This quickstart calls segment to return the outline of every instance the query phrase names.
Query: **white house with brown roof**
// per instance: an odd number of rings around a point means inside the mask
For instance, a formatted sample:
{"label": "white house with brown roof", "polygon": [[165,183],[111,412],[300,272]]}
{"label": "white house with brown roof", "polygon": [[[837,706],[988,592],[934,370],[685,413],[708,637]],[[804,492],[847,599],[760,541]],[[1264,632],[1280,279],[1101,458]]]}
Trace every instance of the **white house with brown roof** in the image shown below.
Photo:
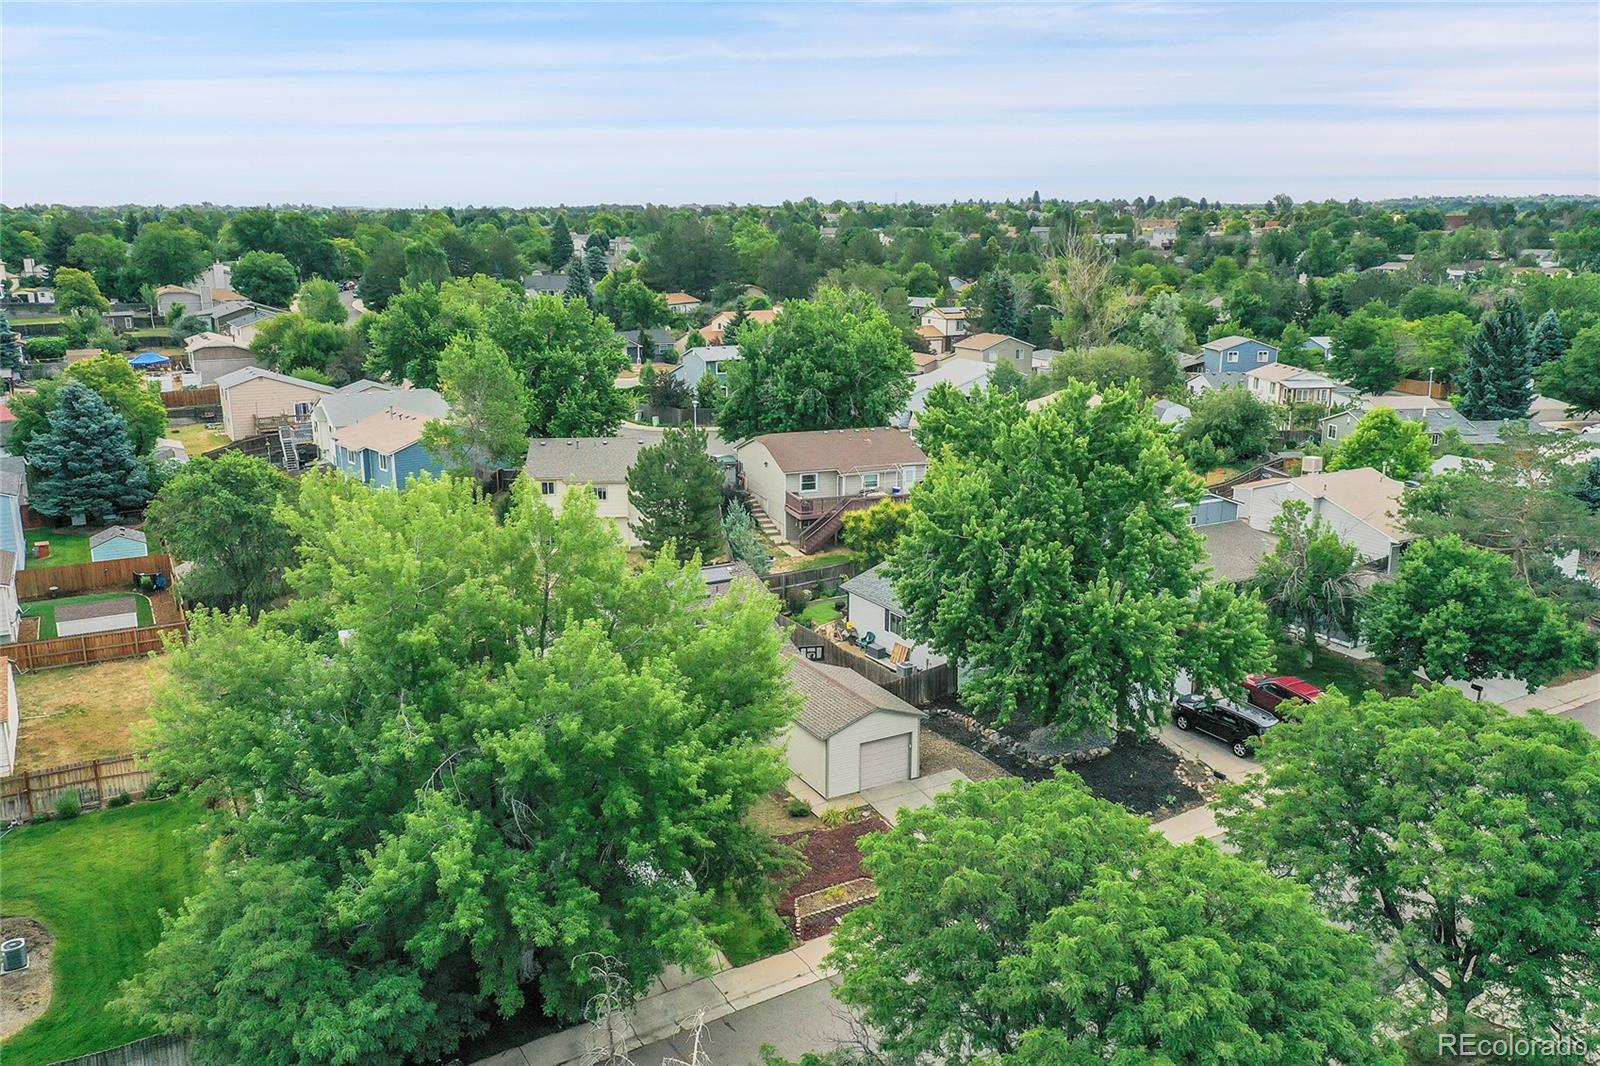
{"label": "white house with brown roof", "polygon": [[1330,408],[1335,402],[1338,383],[1322,374],[1285,363],[1272,363],[1249,370],[1245,375],[1246,386],[1251,395],[1266,403],[1283,405],[1316,404]]}
{"label": "white house with brown roof", "polygon": [[953,339],[967,333],[967,310],[962,307],[935,307],[928,308],[921,316],[920,325],[937,329],[942,337]]}
{"label": "white house with brown roof", "polygon": [[1353,545],[1368,562],[1383,562],[1388,572],[1394,573],[1401,547],[1414,538],[1399,519],[1405,484],[1369,467],[1326,473],[1307,474],[1296,478],[1274,478],[1238,485],[1232,491],[1241,515],[1254,530],[1268,531],[1288,499],[1305,503],[1313,516],[1323,518],[1342,540]]}
{"label": "white house with brown roof", "polygon": [[925,713],[850,669],[807,660],[792,648],[784,649],[790,660],[789,682],[803,699],[798,719],[788,728],[785,744],[789,765],[797,778],[826,801],[874,788],[920,777],[920,732]]}
{"label": "white house with brown roof", "polygon": [[292,377],[252,365],[222,376],[216,382],[220,391],[224,433],[235,441],[259,435],[267,430],[264,421],[274,425],[283,420],[308,424],[314,407],[322,398],[338,391],[331,386]]}
{"label": "white house with brown roof", "polygon": [[687,315],[699,310],[703,302],[700,298],[684,292],[673,292],[664,294],[663,298],[668,308],[677,313]]}
{"label": "white house with brown roof", "polygon": [[744,486],[754,504],[772,520],[781,542],[794,543],[808,553],[830,541],[841,525],[843,512],[867,506],[886,496],[903,494],[926,475],[927,459],[906,429],[868,428],[765,434],[739,444],[735,450]]}
{"label": "white house with brown roof", "polygon": [[190,370],[198,374],[202,385],[214,383],[223,376],[244,368],[257,365],[256,355],[231,332],[207,331],[190,336],[184,340],[185,356]]}
{"label": "white house with brown roof", "polygon": [[983,332],[962,337],[954,342],[953,353],[955,358],[976,360],[992,366],[1007,362],[1025,377],[1033,372],[1034,346],[1027,342],[1011,336],[992,332]]}

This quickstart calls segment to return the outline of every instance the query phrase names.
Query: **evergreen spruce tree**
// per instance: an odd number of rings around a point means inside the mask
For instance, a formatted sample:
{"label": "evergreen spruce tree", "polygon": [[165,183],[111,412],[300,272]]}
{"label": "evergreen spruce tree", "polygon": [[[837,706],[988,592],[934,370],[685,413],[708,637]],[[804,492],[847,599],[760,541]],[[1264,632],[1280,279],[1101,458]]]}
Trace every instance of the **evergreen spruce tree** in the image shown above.
{"label": "evergreen spruce tree", "polygon": [[71,381],[61,389],[57,403],[49,418],[49,427],[29,440],[27,455],[34,484],[29,503],[39,513],[53,517],[84,516],[92,520],[101,520],[145,504],[149,499],[147,467],[136,457],[124,419],[94,391],[79,381]]}
{"label": "evergreen spruce tree", "polygon": [[1568,343],[1561,330],[1559,319],[1553,309],[1546,311],[1538,320],[1533,330],[1530,346],[1530,361],[1532,366],[1536,368],[1559,359],[1567,351]]}
{"label": "evergreen spruce tree", "polygon": [[591,281],[597,281],[604,278],[608,272],[606,260],[606,243],[601,237],[591,237],[586,246],[584,260]]}
{"label": "evergreen spruce tree", "polygon": [[1018,332],[1016,293],[1010,274],[997,270],[990,274],[983,294],[983,327],[988,331],[1013,336]]}
{"label": "evergreen spruce tree", "polygon": [[573,258],[573,244],[569,228],[564,216],[558,215],[551,229],[551,241],[550,264],[553,271],[560,271]]}
{"label": "evergreen spruce tree", "polygon": [[25,361],[21,341],[12,328],[4,311],[0,311],[0,369],[19,371]]}
{"label": "evergreen spruce tree", "polygon": [[745,311],[741,309],[736,312],[731,320],[724,326],[721,344],[726,345],[733,345],[738,343],[738,337],[747,322],[748,317]]}
{"label": "evergreen spruce tree", "polygon": [[1462,371],[1462,393],[1458,408],[1466,418],[1477,420],[1525,418],[1533,397],[1529,348],[1529,330],[1523,310],[1516,300],[1508,297],[1500,301],[1494,309],[1486,314],[1480,327],[1467,341]]}
{"label": "evergreen spruce tree", "polygon": [[568,271],[568,281],[564,296],[569,300],[579,298],[583,298],[593,303],[593,288],[588,270],[583,258],[575,258]]}
{"label": "evergreen spruce tree", "polygon": [[1574,493],[1577,499],[1585,503],[1592,512],[1600,512],[1600,457],[1594,457],[1589,460],[1583,480]]}
{"label": "evergreen spruce tree", "polygon": [[635,528],[642,543],[654,555],[672,542],[679,560],[687,560],[698,552],[708,557],[720,554],[724,540],[721,508],[723,473],[706,451],[706,432],[690,426],[679,426],[666,430],[660,443],[642,450],[628,472],[629,498],[641,517]]}

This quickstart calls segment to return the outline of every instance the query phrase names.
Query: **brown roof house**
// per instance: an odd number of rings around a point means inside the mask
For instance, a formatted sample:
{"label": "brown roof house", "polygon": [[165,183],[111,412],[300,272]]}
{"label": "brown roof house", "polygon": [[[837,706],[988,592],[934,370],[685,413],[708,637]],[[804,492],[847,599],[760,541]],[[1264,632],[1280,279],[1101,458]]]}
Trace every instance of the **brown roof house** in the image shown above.
{"label": "brown roof house", "polygon": [[907,430],[886,427],[765,434],[741,443],[735,450],[743,482],[765,531],[777,541],[795,544],[808,554],[830,542],[840,529],[844,512],[868,506],[887,496],[903,495],[926,474],[928,460]]}
{"label": "brown roof house", "polygon": [[848,668],[810,661],[793,648],[785,648],[791,663],[788,680],[804,701],[796,722],[789,727],[786,748],[790,768],[799,779],[825,801],[920,777],[920,729],[925,713]]}

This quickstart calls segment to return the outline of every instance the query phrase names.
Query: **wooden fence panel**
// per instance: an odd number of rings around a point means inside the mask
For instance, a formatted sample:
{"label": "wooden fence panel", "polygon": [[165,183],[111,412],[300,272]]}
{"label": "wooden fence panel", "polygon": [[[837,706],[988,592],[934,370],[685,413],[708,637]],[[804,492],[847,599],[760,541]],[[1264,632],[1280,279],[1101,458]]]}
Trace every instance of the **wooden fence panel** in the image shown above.
{"label": "wooden fence panel", "polygon": [[18,598],[24,601],[105,589],[131,588],[135,573],[160,573],[172,580],[172,560],[167,554],[152,554],[133,558],[57,566],[41,567],[37,566],[19,571],[16,576]]}
{"label": "wooden fence panel", "polygon": [[769,589],[781,597],[786,597],[789,592],[825,584],[835,584],[855,575],[861,569],[856,562],[844,562],[827,566],[784,572],[770,573],[765,580]]}
{"label": "wooden fence panel", "polygon": [[188,1038],[172,1036],[154,1036],[110,1049],[71,1059],[56,1062],[51,1066],[189,1066],[190,1061]]}
{"label": "wooden fence panel", "polygon": [[789,627],[789,639],[794,646],[807,652],[806,658],[816,660],[820,648],[820,661],[830,665],[847,667],[914,706],[921,706],[955,692],[957,688],[956,670],[948,663],[903,676],[897,668],[851,650],[790,619],[781,618]]}
{"label": "wooden fence panel", "polygon": [[160,394],[164,406],[168,409],[220,405],[220,387],[214,383],[193,388],[165,391]]}
{"label": "wooden fence panel", "polygon": [[0,818],[8,822],[15,819],[25,820],[39,813],[53,811],[60,797],[70,792],[76,793],[84,810],[91,810],[103,806],[107,800],[125,792],[134,797],[141,796],[154,779],[154,774],[136,765],[134,755],[126,754],[32,771],[19,772],[0,780]]}
{"label": "wooden fence panel", "polygon": [[884,684],[885,688],[910,704],[920,707],[957,692],[956,672],[951,664],[946,663],[898,678],[891,682]]}
{"label": "wooden fence panel", "polygon": [[174,634],[186,641],[188,630],[187,620],[175,623],[32,641],[24,641],[4,646],[5,653],[19,669],[30,670],[81,665],[145,655],[166,650],[164,634]]}

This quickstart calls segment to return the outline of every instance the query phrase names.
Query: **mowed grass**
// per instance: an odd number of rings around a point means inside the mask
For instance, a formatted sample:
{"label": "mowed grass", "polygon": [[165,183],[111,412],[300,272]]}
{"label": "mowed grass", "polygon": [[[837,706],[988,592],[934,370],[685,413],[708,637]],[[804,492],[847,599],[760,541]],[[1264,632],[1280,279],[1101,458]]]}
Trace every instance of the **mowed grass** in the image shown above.
{"label": "mowed grass", "polygon": [[164,654],[145,658],[125,659],[85,666],[33,671],[16,677],[20,720],[16,753],[18,769],[35,770],[131,752],[133,728],[148,720],[152,688],[166,675],[171,663]]}
{"label": "mowed grass", "polygon": [[131,593],[102,593],[63,597],[45,600],[32,601],[22,606],[21,611],[23,617],[35,617],[39,619],[40,630],[39,639],[52,639],[59,636],[55,613],[61,607],[73,604],[94,602],[132,597],[135,601],[137,624],[142,627],[153,625],[153,613],[149,600],[144,596]]}
{"label": "mowed grass", "polygon": [[850,562],[856,559],[855,553],[847,549],[819,555],[790,557],[786,556],[775,556],[771,569],[776,572],[786,572],[819,568]]}
{"label": "mowed grass", "polygon": [[173,799],[121,808],[14,830],[0,842],[0,906],[7,914],[28,916],[44,924],[56,939],[52,964],[54,991],[47,1012],[8,1041],[0,1052],[6,1066],[37,1066],[110,1048],[154,1033],[108,1008],[124,980],[143,969],[146,954],[159,940],[162,912],[176,913],[185,897],[197,887],[203,863],[198,842],[184,832],[199,821],[202,805],[189,799]]}
{"label": "mowed grass", "polygon": [[797,617],[797,621],[813,628],[836,620],[841,617],[841,610],[836,606],[837,598],[833,596],[828,596],[811,602],[800,613]]}
{"label": "mowed grass", "polygon": [[225,446],[230,443],[229,438],[218,430],[213,430],[199,422],[179,425],[169,424],[166,431],[166,436],[181,443],[190,459],[198,458],[205,453]]}
{"label": "mowed grass", "polygon": [[1324,689],[1337,687],[1347,696],[1356,699],[1369,690],[1376,690],[1385,695],[1400,695],[1409,690],[1409,685],[1398,689],[1384,681],[1382,664],[1373,659],[1359,660],[1317,646],[1312,665],[1306,666],[1303,644],[1278,641],[1274,649],[1275,668],[1279,673],[1300,677]]}
{"label": "mowed grass", "polygon": [[[25,567],[30,569],[44,567],[71,565],[90,562],[90,536],[47,528],[26,531],[25,537],[29,549]],[[50,556],[41,559],[34,556],[33,545],[40,541],[49,541],[51,548]]]}

